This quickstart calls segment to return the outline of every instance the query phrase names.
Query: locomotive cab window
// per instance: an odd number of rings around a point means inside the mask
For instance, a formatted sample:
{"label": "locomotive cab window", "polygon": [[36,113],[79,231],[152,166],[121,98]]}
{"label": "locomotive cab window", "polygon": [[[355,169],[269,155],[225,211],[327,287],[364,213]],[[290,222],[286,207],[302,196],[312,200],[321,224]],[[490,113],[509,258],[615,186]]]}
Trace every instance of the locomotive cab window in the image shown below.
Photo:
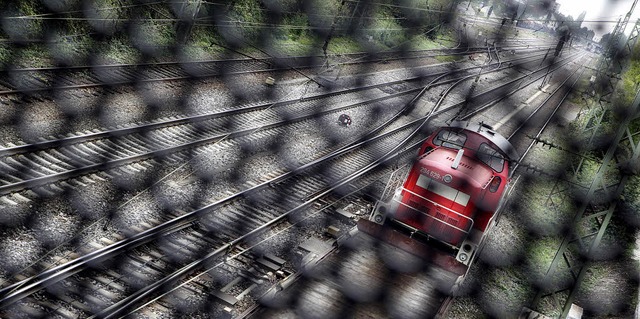
{"label": "locomotive cab window", "polygon": [[466,142],[467,136],[464,134],[448,130],[441,130],[435,138],[434,137],[433,143],[436,145],[442,146],[455,149],[461,149]]}
{"label": "locomotive cab window", "polygon": [[497,172],[502,172],[504,165],[505,160],[503,155],[497,150],[490,146],[486,143],[482,143],[479,148],[477,154],[478,159],[490,167]]}

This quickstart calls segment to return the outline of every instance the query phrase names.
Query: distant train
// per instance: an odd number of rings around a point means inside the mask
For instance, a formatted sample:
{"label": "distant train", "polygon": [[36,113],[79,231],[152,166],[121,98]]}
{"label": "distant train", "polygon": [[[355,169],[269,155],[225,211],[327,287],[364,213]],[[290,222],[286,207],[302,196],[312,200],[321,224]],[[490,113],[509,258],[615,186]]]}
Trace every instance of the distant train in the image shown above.
{"label": "distant train", "polygon": [[375,206],[369,219],[361,219],[358,223],[359,230],[421,257],[444,270],[463,276],[474,258],[476,250],[483,241],[489,229],[493,224],[502,204],[509,185],[512,165],[518,158],[516,151],[508,141],[487,125],[459,121],[435,131],[421,146],[417,159],[405,178],[392,177],[383,194],[382,199]]}

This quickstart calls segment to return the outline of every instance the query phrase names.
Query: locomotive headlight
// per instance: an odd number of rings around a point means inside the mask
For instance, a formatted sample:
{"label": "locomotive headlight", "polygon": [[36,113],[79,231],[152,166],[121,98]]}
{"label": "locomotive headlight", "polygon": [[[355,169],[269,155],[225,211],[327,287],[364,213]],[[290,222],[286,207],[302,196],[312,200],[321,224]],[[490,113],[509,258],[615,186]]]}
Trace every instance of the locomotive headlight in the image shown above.
{"label": "locomotive headlight", "polygon": [[443,176],[443,181],[447,183],[451,182],[452,180],[452,176],[450,174],[446,174],[448,175]]}
{"label": "locomotive headlight", "polygon": [[501,183],[501,178],[497,176],[495,176],[491,182],[489,189],[489,191],[493,193],[497,191]]}
{"label": "locomotive headlight", "polygon": [[463,262],[467,260],[468,259],[468,255],[465,253],[461,253],[458,255],[458,259]]}

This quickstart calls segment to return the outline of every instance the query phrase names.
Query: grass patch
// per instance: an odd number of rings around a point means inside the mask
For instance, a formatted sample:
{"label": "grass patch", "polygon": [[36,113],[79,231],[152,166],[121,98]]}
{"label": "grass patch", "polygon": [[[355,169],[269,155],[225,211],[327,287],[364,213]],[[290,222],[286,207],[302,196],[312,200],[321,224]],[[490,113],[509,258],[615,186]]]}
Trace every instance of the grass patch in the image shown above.
{"label": "grass patch", "polygon": [[376,20],[376,23],[368,32],[371,37],[370,39],[378,44],[379,46],[389,48],[395,47],[400,45],[406,41],[405,33],[401,26],[395,23],[390,21],[380,20]]}
{"label": "grass patch", "polygon": [[482,310],[481,306],[477,303],[475,298],[467,297],[457,297],[451,307],[447,313],[447,318],[468,319],[472,319],[489,318]]}
{"label": "grass patch", "polygon": [[173,26],[169,24],[161,24],[143,23],[138,25],[135,33],[134,40],[138,46],[148,46],[152,47],[157,46],[166,46],[174,44],[176,41],[176,36],[175,31]]}
{"label": "grass patch", "polygon": [[529,274],[525,274],[519,268],[513,267],[507,267],[503,268],[492,268],[487,275],[483,276],[482,287],[483,294],[479,298],[479,303],[484,307],[485,311],[494,317],[505,318],[515,318],[521,310],[523,305],[530,300],[533,291],[530,283],[528,279]]}
{"label": "grass patch", "polygon": [[588,76],[582,76],[574,86],[575,90],[572,91],[568,98],[569,102],[579,105],[588,105],[588,103],[592,103],[585,97],[587,97],[586,93],[582,90],[587,90],[590,84]]}
{"label": "grass patch", "polygon": [[328,45],[327,52],[331,54],[343,54],[347,53],[360,52],[365,51],[361,44],[350,37],[336,37],[332,38]]}
{"label": "grass patch", "polygon": [[518,286],[516,281],[519,273],[510,267],[504,268],[494,268],[492,274],[488,277],[487,283],[494,288],[496,288],[502,292],[512,292],[516,290],[523,293],[522,288],[519,284]]}
{"label": "grass patch", "polygon": [[33,44],[19,49],[14,49],[10,57],[10,63],[17,67],[23,68],[34,67],[44,67],[53,65],[53,62],[50,53],[48,49],[45,45],[37,44]]}
{"label": "grass patch", "polygon": [[[579,182],[588,187],[594,179],[597,173],[603,174],[601,181],[608,185],[615,183],[619,181],[621,177],[618,172],[617,163],[610,161],[606,167],[602,167],[602,164],[598,161],[584,160],[582,166],[576,177]],[[596,154],[592,154],[592,156],[596,157]]]}
{"label": "grass patch", "polygon": [[[546,297],[548,298],[542,298],[540,301],[536,310],[541,313],[551,318],[560,318],[561,314],[561,309],[559,309],[558,304],[550,297]],[[563,295],[566,299],[566,293],[562,294],[558,297],[563,297]]]}
{"label": "grass patch", "polygon": [[87,36],[67,37],[59,36],[56,42],[49,45],[49,49],[53,59],[63,64],[71,65],[86,64],[83,62],[89,60],[89,55],[95,43],[91,38]]}
{"label": "grass patch", "polygon": [[623,191],[622,198],[620,198],[628,204],[628,205],[632,205],[640,211],[640,176],[636,175],[629,177]]}
{"label": "grass patch", "polygon": [[626,266],[626,260],[616,260],[614,261],[605,261],[593,262],[587,270],[576,298],[576,302],[584,304],[588,310],[598,317],[603,316],[619,316],[624,317],[626,312],[632,314],[634,309],[632,308],[625,310],[625,306],[631,305],[638,295],[634,294],[637,290],[637,285],[628,280],[620,280],[623,278],[630,278],[634,276],[635,271]]}
{"label": "grass patch", "polygon": [[447,55],[443,56],[436,56],[435,59],[440,62],[453,62],[462,60],[465,57],[458,55]]}
{"label": "grass patch", "polygon": [[[365,18],[358,22],[358,35],[344,34],[352,22],[347,13],[355,9],[355,5],[337,0],[307,2],[303,9],[296,1],[288,0],[280,3],[285,13],[275,22],[280,27],[272,27],[271,17],[266,13],[270,6],[255,0],[236,0],[224,7],[224,12],[220,11],[221,6],[203,5],[200,9],[200,16],[222,14],[226,20],[238,22],[223,30],[218,27],[199,25],[193,27],[187,44],[177,57],[196,60],[209,59],[226,50],[218,44],[224,45],[225,39],[237,42],[238,50],[250,54],[259,54],[258,44],[269,42],[266,51],[281,51],[286,55],[314,55],[321,54],[323,39],[308,27],[325,30],[334,24],[335,30],[326,53],[337,54],[370,51],[383,51],[404,48],[415,50],[433,49],[455,45],[455,32],[447,29],[435,29],[442,21],[443,17],[420,10],[408,11],[384,5],[375,5],[366,12]],[[174,22],[154,20],[159,19],[169,19],[176,13],[175,8],[162,4],[149,5],[140,11],[118,7],[119,2],[114,0],[97,0],[96,7],[88,11],[89,21],[66,21],[59,29],[58,41],[43,48],[14,49],[11,44],[0,46],[0,62],[32,67],[51,65],[55,63],[76,64],[89,61],[90,53],[97,52],[99,63],[138,63],[144,55],[154,61],[175,60],[175,55],[168,49],[178,41]],[[13,26],[2,30],[9,39],[13,36],[37,39],[43,37],[46,25],[40,20],[25,20]],[[43,5],[26,2],[12,9],[12,15],[25,15],[40,14],[44,9]],[[415,0],[408,3],[418,9],[434,8],[447,9],[450,3],[443,0],[432,0],[428,4]],[[90,32],[103,33],[106,39],[96,44],[90,36],[82,36]],[[456,61],[456,56],[439,58],[443,61]],[[237,35],[225,38],[220,32]],[[271,41],[265,41],[265,36],[272,37]],[[134,17],[143,19],[126,21]]]}
{"label": "grass patch", "polygon": [[[259,24],[265,22],[265,14],[257,1],[253,0],[237,0],[232,3],[229,8],[228,17],[231,21],[242,21],[246,24],[236,24],[236,31],[248,42],[259,42],[260,31]],[[252,23],[245,23],[250,22]]]}
{"label": "grass patch", "polygon": [[303,36],[287,37],[273,40],[273,46],[279,49],[282,53],[282,54],[294,56],[302,56],[318,54],[322,53],[320,49],[316,46],[317,44],[312,37],[305,35],[301,35]]}
{"label": "grass patch", "polygon": [[3,64],[5,64],[9,62],[11,55],[11,53],[9,45],[5,43],[0,43],[0,65]]}
{"label": "grass patch", "polygon": [[543,236],[555,235],[560,233],[565,225],[572,219],[575,214],[575,207],[569,197],[568,186],[561,182],[556,183],[554,180],[542,176],[533,180],[525,181],[526,184],[519,188],[517,196],[522,199],[519,203],[522,219],[525,223],[524,226]]}
{"label": "grass patch", "polygon": [[210,55],[214,56],[228,50],[220,45],[224,45],[224,41],[216,33],[212,32],[208,27],[195,26],[192,30],[191,36],[187,46],[185,49],[187,56],[191,55],[196,56]]}
{"label": "grass patch", "polygon": [[412,38],[410,43],[411,49],[416,50],[423,50],[438,49],[442,48],[442,45],[436,40],[429,39],[429,38],[423,35],[419,35]]}
{"label": "grass patch", "polygon": [[525,254],[527,262],[527,267],[531,270],[530,273],[534,278],[539,279],[543,278],[550,266],[561,243],[561,239],[548,236],[550,237],[544,237],[532,241],[528,247]]}
{"label": "grass patch", "polygon": [[200,46],[189,45],[182,47],[182,54],[181,58],[186,61],[200,61],[216,59],[214,55],[213,57],[210,47]]}
{"label": "grass patch", "polygon": [[123,64],[128,63],[135,63],[141,59],[141,53],[135,48],[126,40],[121,38],[115,38],[108,42],[102,43],[102,55],[103,63],[119,63]]}
{"label": "grass patch", "polygon": [[[44,37],[45,33],[43,20],[37,19],[11,19],[4,21],[2,30],[4,34],[13,39],[36,39]],[[43,6],[37,1],[19,1],[15,3],[8,2],[8,5],[4,5],[5,12],[3,12],[3,16],[11,17],[32,16],[41,13]]]}
{"label": "grass patch", "polygon": [[452,29],[447,28],[445,29],[440,29],[439,34],[436,39],[436,40],[444,45],[444,46],[449,47],[453,44],[457,44],[459,40],[457,38],[457,33],[452,30]]}

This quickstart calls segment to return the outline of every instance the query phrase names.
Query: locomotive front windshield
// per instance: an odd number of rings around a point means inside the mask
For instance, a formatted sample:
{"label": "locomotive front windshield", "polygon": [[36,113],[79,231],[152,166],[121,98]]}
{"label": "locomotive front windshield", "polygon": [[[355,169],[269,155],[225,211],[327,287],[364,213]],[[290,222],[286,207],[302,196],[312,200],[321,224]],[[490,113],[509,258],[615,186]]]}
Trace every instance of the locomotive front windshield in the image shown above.
{"label": "locomotive front windshield", "polygon": [[467,138],[465,134],[452,131],[448,130],[441,130],[438,134],[433,140],[433,144],[450,148],[457,149],[461,149],[465,143]]}
{"label": "locomotive front windshield", "polygon": [[479,148],[477,152],[477,158],[497,172],[502,172],[504,165],[504,158],[502,154],[497,150],[492,147],[486,143],[482,143]]}

